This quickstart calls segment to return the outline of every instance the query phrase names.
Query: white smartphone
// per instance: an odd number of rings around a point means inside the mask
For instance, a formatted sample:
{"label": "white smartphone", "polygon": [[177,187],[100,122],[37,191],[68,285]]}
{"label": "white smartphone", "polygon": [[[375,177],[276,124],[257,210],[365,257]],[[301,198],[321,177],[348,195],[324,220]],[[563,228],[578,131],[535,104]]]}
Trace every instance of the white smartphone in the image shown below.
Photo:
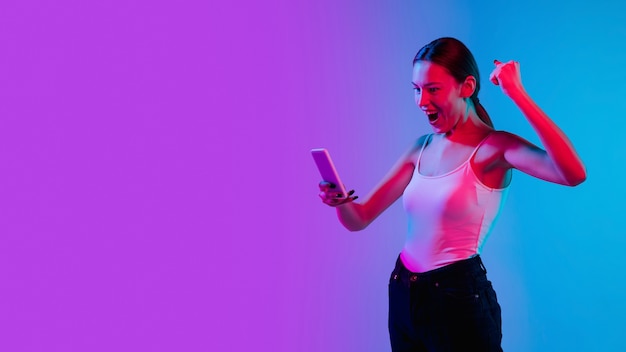
{"label": "white smartphone", "polygon": [[343,183],[341,181],[334,165],[328,151],[322,147],[317,149],[312,149],[311,152],[314,160],[317,166],[323,181],[329,182],[335,185],[334,191],[335,190],[342,193],[346,198],[347,193]]}

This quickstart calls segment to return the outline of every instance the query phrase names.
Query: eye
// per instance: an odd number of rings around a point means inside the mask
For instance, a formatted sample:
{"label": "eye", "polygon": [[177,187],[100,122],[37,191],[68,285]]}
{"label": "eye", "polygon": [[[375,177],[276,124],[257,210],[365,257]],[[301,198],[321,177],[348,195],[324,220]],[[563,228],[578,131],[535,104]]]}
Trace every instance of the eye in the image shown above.
{"label": "eye", "polygon": [[437,87],[431,87],[429,88],[428,89],[429,92],[434,94],[435,93],[440,89]]}

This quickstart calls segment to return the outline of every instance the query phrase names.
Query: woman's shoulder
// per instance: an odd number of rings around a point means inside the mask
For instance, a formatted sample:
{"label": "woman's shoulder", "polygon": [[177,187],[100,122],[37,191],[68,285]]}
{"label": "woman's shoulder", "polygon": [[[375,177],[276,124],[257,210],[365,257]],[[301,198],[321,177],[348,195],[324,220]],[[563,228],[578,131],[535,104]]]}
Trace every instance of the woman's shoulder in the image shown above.
{"label": "woman's shoulder", "polygon": [[424,134],[417,138],[414,142],[410,150],[413,154],[419,153],[426,145],[430,143],[431,138],[434,134]]}
{"label": "woman's shoulder", "polygon": [[482,159],[495,160],[495,159],[502,160],[508,152],[513,151],[520,150],[520,148],[524,148],[533,145],[523,138],[511,132],[500,130],[493,130],[481,143],[476,154],[480,154]]}
{"label": "woman's shoulder", "polygon": [[526,141],[522,137],[510,132],[502,130],[493,130],[488,136],[485,140],[485,144],[488,144],[494,147],[498,147],[500,149],[506,148],[519,143]]}
{"label": "woman's shoulder", "polygon": [[428,133],[430,134],[426,134],[422,135],[416,139],[413,145],[413,149],[415,149],[419,150],[424,146],[430,142],[431,138],[434,134],[435,133]]}
{"label": "woman's shoulder", "polygon": [[406,161],[408,161],[415,165],[421,151],[432,135],[433,134],[425,134],[415,139],[409,149],[405,154],[403,158]]}

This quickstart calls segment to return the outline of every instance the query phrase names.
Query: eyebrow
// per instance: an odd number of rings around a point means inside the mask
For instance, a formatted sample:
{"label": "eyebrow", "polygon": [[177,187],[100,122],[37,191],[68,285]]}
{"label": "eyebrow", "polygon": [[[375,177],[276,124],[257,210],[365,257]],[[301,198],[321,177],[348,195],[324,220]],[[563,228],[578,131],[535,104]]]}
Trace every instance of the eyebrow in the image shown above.
{"label": "eyebrow", "polygon": [[[442,83],[438,82],[430,82],[426,84],[425,83],[424,87],[427,87],[440,84]],[[418,85],[413,82],[411,82],[413,86],[418,87]]]}

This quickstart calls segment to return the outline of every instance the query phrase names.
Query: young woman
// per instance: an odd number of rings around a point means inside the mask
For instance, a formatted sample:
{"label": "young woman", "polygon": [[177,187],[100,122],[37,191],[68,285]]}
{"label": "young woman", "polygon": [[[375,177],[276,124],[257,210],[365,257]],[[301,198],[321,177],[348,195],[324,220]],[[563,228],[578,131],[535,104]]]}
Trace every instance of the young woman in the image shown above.
{"label": "young woman", "polygon": [[409,218],[409,231],[389,282],[389,331],[393,351],[501,351],[501,320],[500,307],[479,255],[505,198],[514,168],[532,176],[551,182],[571,186],[578,185],[586,179],[586,170],[570,141],[552,120],[535,103],[522,86],[519,65],[515,60],[504,63],[494,60],[495,68],[489,78],[516,104],[540,138],[545,150],[511,133],[495,130],[489,116],[479,101],[480,77],[474,57],[464,44],[453,38],[439,38],[420,49],[413,61],[413,82],[416,103],[430,123],[434,133],[420,137],[369,196],[360,202],[355,201],[354,190],[344,195],[332,190],[334,185],[322,182],[320,196],[325,204],[336,207],[339,220],[350,231],[362,230],[401,196]]}

